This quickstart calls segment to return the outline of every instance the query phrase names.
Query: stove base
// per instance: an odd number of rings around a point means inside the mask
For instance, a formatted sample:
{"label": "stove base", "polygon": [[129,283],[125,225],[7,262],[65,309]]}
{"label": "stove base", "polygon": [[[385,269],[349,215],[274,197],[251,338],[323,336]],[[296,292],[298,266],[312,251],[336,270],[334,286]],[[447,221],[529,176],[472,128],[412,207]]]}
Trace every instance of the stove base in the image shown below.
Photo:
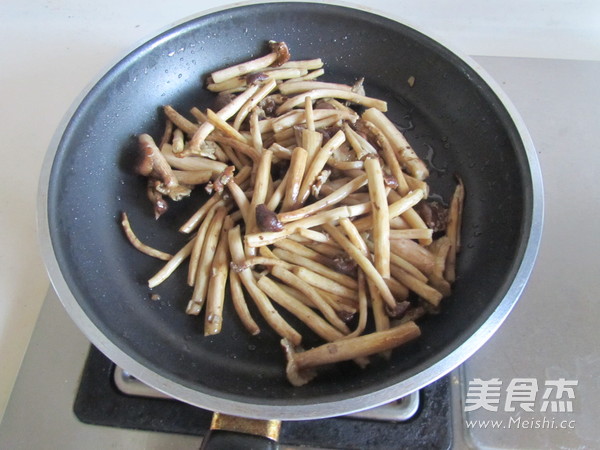
{"label": "stove base", "polygon": [[[349,416],[317,420],[284,422],[281,429],[280,440],[281,445],[336,449],[362,449],[366,450],[408,448],[449,449],[452,442],[452,423],[450,401],[450,383],[448,375],[420,391],[420,406],[418,412],[410,419],[403,422],[377,421]],[[80,421],[87,424],[170,433],[203,436],[210,424],[212,413],[208,411],[171,399],[130,396],[122,393],[115,384],[113,377],[116,366],[92,345],[86,361],[74,406],[74,413]]]}

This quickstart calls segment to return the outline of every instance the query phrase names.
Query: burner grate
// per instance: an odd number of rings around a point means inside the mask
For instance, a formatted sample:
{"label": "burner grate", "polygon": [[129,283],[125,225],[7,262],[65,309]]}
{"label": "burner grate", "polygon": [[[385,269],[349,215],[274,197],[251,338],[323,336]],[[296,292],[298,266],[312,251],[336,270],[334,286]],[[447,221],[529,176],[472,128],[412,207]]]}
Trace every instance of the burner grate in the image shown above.
{"label": "burner grate", "polygon": [[[345,416],[350,418],[402,422],[409,420],[418,412],[420,403],[420,396],[418,391],[403,398],[385,405]],[[122,393],[133,397],[165,399],[170,400],[169,396],[148,386],[131,375],[118,366],[116,366],[113,375],[113,380],[117,389]]]}

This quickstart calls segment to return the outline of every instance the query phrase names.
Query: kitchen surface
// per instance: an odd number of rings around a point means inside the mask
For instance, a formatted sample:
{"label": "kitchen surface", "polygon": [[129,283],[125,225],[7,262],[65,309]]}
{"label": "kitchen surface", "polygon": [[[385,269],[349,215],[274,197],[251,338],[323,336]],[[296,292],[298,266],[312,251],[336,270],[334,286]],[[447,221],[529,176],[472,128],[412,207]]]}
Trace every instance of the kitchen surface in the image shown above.
{"label": "kitchen surface", "polygon": [[[596,377],[600,370],[599,333],[596,323],[600,308],[594,294],[600,289],[596,259],[600,246],[595,230],[599,222],[600,187],[595,177],[600,163],[595,136],[600,109],[600,6],[595,2],[540,1],[522,2],[474,2],[397,2],[369,1],[370,7],[434,33],[436,37],[471,56],[500,84],[521,114],[535,144],[544,179],[545,217],[542,242],[536,266],[519,302],[502,327],[480,351],[450,377],[453,441],[455,448],[598,448],[600,436],[596,423],[600,408],[600,386]],[[142,2],[98,1],[88,5],[73,1],[5,2],[0,5],[2,43],[0,50],[3,107],[0,128],[5,144],[2,150],[6,168],[16,167],[18,177],[10,173],[3,184],[1,293],[0,312],[0,414],[4,411],[0,432],[0,448],[198,448],[198,436],[129,430],[81,423],[72,410],[90,344],[65,314],[48,281],[38,249],[35,219],[37,183],[43,157],[56,129],[85,87],[127,52],[169,25],[205,9],[222,7],[226,2],[180,2],[150,7]],[[499,394],[499,402],[477,403],[478,384]],[[493,386],[480,384],[495,379]]]}

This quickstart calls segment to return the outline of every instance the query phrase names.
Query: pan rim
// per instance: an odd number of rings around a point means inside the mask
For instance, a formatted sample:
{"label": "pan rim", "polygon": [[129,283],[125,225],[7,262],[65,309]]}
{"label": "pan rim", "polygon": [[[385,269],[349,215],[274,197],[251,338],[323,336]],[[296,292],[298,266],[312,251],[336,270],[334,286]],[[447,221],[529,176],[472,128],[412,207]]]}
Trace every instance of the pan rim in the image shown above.
{"label": "pan rim", "polygon": [[[68,313],[88,339],[114,362],[154,388],[184,402],[208,409],[242,416],[266,419],[302,420],[328,417],[355,412],[377,406],[415,391],[435,381],[459,366],[481,347],[501,325],[516,303],[532,271],[541,240],[543,217],[543,190],[541,170],[533,142],[524,122],[516,108],[498,84],[477,62],[430,32],[405,20],[368,8],[341,2],[328,2],[324,5],[353,9],[366,14],[384,17],[394,22],[408,27],[430,38],[445,48],[478,74],[496,96],[512,121],[523,146],[531,178],[532,194],[531,224],[528,239],[521,244],[524,249],[523,256],[513,279],[498,307],[492,312],[478,329],[460,345],[427,368],[401,382],[367,394],[345,399],[319,403],[287,404],[252,403],[218,397],[183,386],[151,370],[116,346],[100,331],[82,309],[65,280],[55,255],[51,238],[48,214],[48,190],[54,158],[64,132],[78,107],[95,85],[109,72],[112,67],[142,45],[158,38],[171,29],[198,18],[236,8],[267,3],[291,3],[287,2],[268,1],[236,3],[208,10],[173,23],[129,49],[89,84],[75,100],[63,118],[51,141],[43,163],[38,189],[38,236],[44,261],[53,287]],[[290,2],[295,3],[324,4],[315,2]]]}

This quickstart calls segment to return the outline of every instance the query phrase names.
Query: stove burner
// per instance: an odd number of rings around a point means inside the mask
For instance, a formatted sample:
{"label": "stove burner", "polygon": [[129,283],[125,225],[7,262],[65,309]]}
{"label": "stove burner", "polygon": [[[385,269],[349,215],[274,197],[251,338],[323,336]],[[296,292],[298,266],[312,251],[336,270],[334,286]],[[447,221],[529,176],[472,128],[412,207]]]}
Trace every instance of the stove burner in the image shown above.
{"label": "stove burner", "polygon": [[[281,429],[280,442],[282,446],[308,446],[313,448],[374,450],[375,449],[414,448],[447,449],[451,447],[453,437],[450,401],[450,386],[449,377],[445,377],[414,394],[384,407],[352,415],[327,419],[283,422]],[[211,412],[169,398],[147,387],[118,368],[98,350],[92,346],[85,364],[74,406],[74,411],[79,420],[87,424],[201,436],[208,430],[212,416]]]}

